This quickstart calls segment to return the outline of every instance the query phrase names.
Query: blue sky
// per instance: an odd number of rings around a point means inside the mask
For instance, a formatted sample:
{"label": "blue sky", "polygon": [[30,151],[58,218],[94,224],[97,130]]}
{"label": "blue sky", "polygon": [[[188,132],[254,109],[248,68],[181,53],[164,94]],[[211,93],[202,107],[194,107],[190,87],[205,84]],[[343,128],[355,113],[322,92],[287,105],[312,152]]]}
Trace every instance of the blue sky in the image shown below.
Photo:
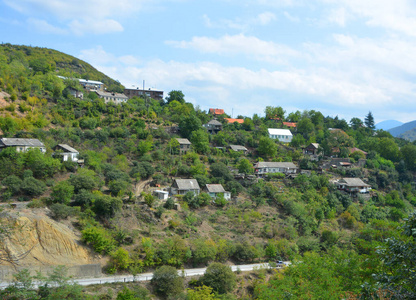
{"label": "blue sky", "polygon": [[211,0],[20,0],[0,0],[0,36],[1,42],[52,48],[81,58],[127,87],[142,86],[144,79],[146,88],[155,88],[165,91],[182,90],[187,100],[205,110],[209,108],[224,108],[228,114],[250,116],[256,113],[263,116],[265,106],[282,106],[287,113],[298,110],[319,110],[326,116],[338,116],[348,121],[353,117],[363,118],[371,110],[377,122],[390,119],[406,122],[416,119],[415,83],[416,73],[416,1],[398,0]]}

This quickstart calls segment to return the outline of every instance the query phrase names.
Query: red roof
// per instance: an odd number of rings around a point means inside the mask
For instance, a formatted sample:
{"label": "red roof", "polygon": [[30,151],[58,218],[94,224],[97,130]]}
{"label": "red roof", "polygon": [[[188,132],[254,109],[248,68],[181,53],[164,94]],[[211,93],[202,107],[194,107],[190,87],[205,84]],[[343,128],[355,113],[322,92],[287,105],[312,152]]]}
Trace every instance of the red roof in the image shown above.
{"label": "red roof", "polygon": [[244,119],[238,119],[228,118],[224,118],[228,123],[232,123],[236,122],[240,124],[244,123]]}
{"label": "red roof", "polygon": [[297,127],[297,123],[295,122],[283,122],[283,126],[284,125],[288,127],[292,127],[296,128]]}
{"label": "red roof", "polygon": [[210,108],[209,111],[210,114],[216,115],[220,115],[224,114],[224,110],[222,109],[218,109]]}

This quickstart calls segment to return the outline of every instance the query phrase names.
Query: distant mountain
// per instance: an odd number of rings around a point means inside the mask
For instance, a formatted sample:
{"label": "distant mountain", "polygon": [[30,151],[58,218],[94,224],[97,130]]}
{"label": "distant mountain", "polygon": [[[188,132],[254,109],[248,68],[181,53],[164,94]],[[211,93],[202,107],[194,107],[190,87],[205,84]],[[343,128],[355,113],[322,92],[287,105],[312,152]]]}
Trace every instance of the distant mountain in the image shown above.
{"label": "distant mountain", "polygon": [[402,122],[395,120],[386,120],[381,122],[380,122],[375,125],[376,127],[376,129],[381,129],[385,131],[389,131],[387,130],[403,125],[403,122]]}
{"label": "distant mountain", "polygon": [[394,137],[398,137],[406,132],[416,128],[416,120],[406,123],[405,123],[402,125],[388,130]]}
{"label": "distant mountain", "polygon": [[399,135],[398,137],[408,140],[412,142],[416,140],[416,128],[414,128],[412,129],[407,131]]}

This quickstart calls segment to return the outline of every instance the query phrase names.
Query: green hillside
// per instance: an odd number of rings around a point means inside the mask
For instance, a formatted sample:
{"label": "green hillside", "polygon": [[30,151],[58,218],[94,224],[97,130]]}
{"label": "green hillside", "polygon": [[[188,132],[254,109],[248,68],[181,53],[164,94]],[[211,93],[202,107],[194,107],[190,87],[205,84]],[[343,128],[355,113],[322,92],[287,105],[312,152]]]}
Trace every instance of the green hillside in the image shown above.
{"label": "green hillside", "polygon": [[[94,287],[87,290],[61,282],[59,288],[45,287],[37,299],[106,299],[198,299],[369,299],[376,295],[389,295],[382,299],[414,299],[416,283],[414,275],[415,217],[412,213],[416,205],[416,144],[391,136],[387,131],[374,131],[367,117],[368,128],[361,119],[344,120],[327,116],[316,110],[288,112],[281,106],[268,107],[252,116],[237,116],[242,122],[227,123],[225,114],[216,117],[221,127],[218,133],[209,134],[204,125],[215,117],[186,101],[183,91],[170,91],[164,101],[134,97],[123,104],[106,103],[95,94],[84,91],[84,99],[75,98],[65,91],[71,83],[55,76],[82,77],[105,82],[109,88],[121,86],[82,61],[53,50],[21,46],[3,45],[0,49],[0,138],[38,138],[46,147],[45,154],[35,148],[22,153],[10,146],[0,152],[0,198],[2,202],[27,203],[29,208],[40,211],[72,227],[83,243],[105,259],[104,272],[113,274],[149,272],[159,268],[160,279],[173,272],[166,265],[179,269],[212,265],[220,274],[184,282],[179,276],[166,287],[155,281],[146,285],[111,286],[112,292]],[[276,262],[281,260],[293,262],[283,271],[257,271],[251,274],[230,275],[222,264],[239,264],[259,262]],[[155,190],[168,190],[176,179],[195,179],[201,189],[200,193],[173,194],[163,201],[154,195]],[[78,150],[81,163],[63,160],[53,152],[57,144],[66,144]],[[289,144],[270,138],[268,128],[290,129],[293,137]],[[232,196],[228,201],[221,192],[215,200],[204,189],[207,184],[220,184]],[[0,292],[5,300],[31,291],[26,285],[18,285]],[[360,193],[355,186],[347,191],[335,183],[343,177],[359,183],[360,191],[371,186],[371,190]],[[8,228],[0,226],[0,255],[7,253]],[[260,162],[288,163],[281,169],[272,167],[259,177]],[[177,138],[188,139],[192,145],[190,151],[183,153]],[[319,147],[315,156],[302,150],[311,144]],[[230,150],[229,145],[245,146],[247,153]],[[292,162],[298,169],[297,174],[285,174]],[[296,127],[286,127],[282,121],[296,123]],[[5,262],[25,264],[12,258]]]}

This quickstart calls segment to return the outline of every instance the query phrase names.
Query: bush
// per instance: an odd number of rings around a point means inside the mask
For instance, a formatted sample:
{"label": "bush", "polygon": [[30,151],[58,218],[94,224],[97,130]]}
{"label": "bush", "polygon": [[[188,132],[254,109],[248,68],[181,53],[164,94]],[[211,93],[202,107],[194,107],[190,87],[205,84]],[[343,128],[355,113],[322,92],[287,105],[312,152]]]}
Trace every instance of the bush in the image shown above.
{"label": "bush", "polygon": [[82,231],[82,240],[89,245],[91,245],[97,253],[104,254],[109,254],[114,249],[115,245],[115,241],[107,231],[103,228],[92,226],[87,228]]}
{"label": "bush", "polygon": [[52,196],[52,201],[55,203],[69,204],[71,200],[74,193],[74,187],[68,182],[66,181],[62,181],[58,183],[52,188],[51,198]]}
{"label": "bush", "polygon": [[15,175],[11,175],[7,177],[1,183],[8,188],[6,189],[11,192],[14,195],[18,194],[20,191],[22,184],[23,183],[21,179]]}
{"label": "bush", "polygon": [[24,179],[22,185],[21,184],[21,189],[24,194],[28,196],[38,196],[42,194],[46,190],[46,186],[43,182],[32,177],[29,177]]}
{"label": "bush", "polygon": [[52,218],[56,219],[57,220],[66,219],[70,216],[72,216],[76,215],[79,211],[80,210],[74,207],[70,207],[64,204],[58,203],[52,205],[48,208],[51,210]]}
{"label": "bush", "polygon": [[200,281],[202,284],[213,288],[214,291],[223,294],[230,292],[235,288],[236,284],[236,275],[232,271],[230,267],[220,263],[211,263],[207,268],[205,274],[201,277]]}
{"label": "bush", "polygon": [[155,271],[152,278],[151,283],[154,287],[156,293],[162,296],[174,296],[179,294],[183,291],[184,287],[183,279],[178,275],[178,271],[173,267],[169,266],[162,266]]}

